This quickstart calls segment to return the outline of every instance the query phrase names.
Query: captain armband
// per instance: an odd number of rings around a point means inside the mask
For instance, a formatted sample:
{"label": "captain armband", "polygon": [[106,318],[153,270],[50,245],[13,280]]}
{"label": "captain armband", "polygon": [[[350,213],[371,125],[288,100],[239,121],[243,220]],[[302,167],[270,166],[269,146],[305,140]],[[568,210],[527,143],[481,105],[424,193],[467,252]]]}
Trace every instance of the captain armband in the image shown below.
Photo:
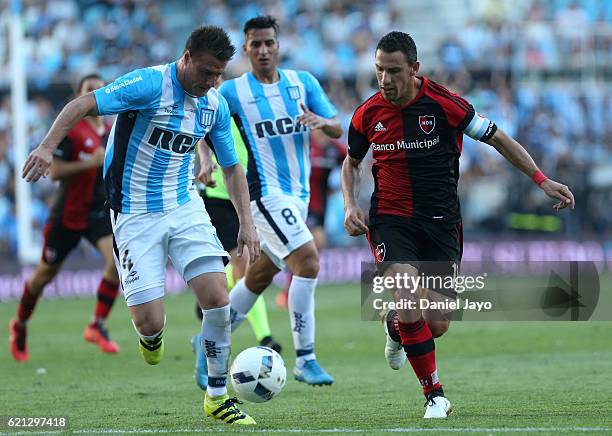
{"label": "captain armband", "polygon": [[474,139],[480,141],[485,142],[493,136],[497,129],[497,127],[495,123],[487,118],[475,112],[474,116],[468,125],[464,130],[464,133]]}

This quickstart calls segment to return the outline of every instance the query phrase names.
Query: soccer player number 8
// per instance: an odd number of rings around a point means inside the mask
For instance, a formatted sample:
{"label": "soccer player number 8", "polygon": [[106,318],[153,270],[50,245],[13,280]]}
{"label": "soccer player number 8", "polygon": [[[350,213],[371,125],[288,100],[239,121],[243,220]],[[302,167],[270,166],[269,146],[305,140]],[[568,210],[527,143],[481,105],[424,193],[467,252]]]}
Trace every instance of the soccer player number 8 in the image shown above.
{"label": "soccer player number 8", "polygon": [[281,211],[281,214],[285,219],[288,225],[292,225],[296,223],[297,219],[289,208],[286,208]]}

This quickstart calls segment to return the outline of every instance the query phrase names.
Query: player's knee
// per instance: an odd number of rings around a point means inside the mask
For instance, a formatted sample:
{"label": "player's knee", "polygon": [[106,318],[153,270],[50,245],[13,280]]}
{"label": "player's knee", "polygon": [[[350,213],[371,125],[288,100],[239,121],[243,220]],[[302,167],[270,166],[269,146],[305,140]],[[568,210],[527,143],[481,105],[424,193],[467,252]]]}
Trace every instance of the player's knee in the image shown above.
{"label": "player's knee", "polygon": [[118,283],[119,281],[119,277],[115,266],[113,262],[112,264],[109,264],[105,265],[104,270],[103,277],[104,277],[114,283]]}
{"label": "player's knee", "polygon": [[245,283],[248,289],[254,293],[259,294],[269,286],[272,282],[273,276],[264,272],[259,272],[252,274],[247,274],[247,277],[245,279]]}
{"label": "player's knee", "polygon": [[226,289],[223,289],[222,292],[215,292],[210,294],[207,298],[205,309],[224,307],[229,304],[229,295]]}
{"label": "player's knee", "polygon": [[43,282],[43,281],[35,277],[31,277],[28,281],[27,283],[28,287],[28,292],[31,296],[35,296],[37,297],[41,295],[47,282]]}
{"label": "player's knee", "polygon": [[44,264],[39,266],[35,271],[30,280],[30,291],[37,294],[41,292],[46,285],[51,282],[58,272],[59,268],[48,264]]}
{"label": "player's knee", "polygon": [[293,271],[294,274],[301,277],[312,278],[317,278],[319,271],[319,258],[318,254],[315,249],[305,254],[301,259],[297,266],[296,271]]}
{"label": "player's knee", "polygon": [[437,320],[435,321],[430,321],[429,320],[428,325],[432,333],[433,338],[437,338],[441,336],[448,330],[450,325],[450,321],[446,320]]}
{"label": "player's knee", "polygon": [[133,319],[134,326],[140,335],[147,336],[151,336],[155,335],[161,331],[164,327],[164,319],[162,315],[162,317],[150,316],[146,315]]}
{"label": "player's knee", "polygon": [[245,279],[245,283],[248,289],[253,292],[259,294],[264,290],[271,284],[275,274],[276,274],[276,271],[262,268],[253,268],[248,270]]}
{"label": "player's knee", "polygon": [[133,298],[128,297],[127,301],[134,327],[139,334],[145,336],[152,336],[157,334],[164,328],[165,320],[165,314],[162,299],[155,299],[142,304],[130,305],[130,302],[134,302]]}

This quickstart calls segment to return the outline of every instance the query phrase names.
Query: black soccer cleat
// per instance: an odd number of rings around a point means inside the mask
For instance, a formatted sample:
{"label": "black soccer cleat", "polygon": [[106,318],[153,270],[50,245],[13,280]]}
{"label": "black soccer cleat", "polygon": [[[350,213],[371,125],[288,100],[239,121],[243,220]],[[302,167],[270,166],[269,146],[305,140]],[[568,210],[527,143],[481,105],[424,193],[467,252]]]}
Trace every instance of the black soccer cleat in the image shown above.
{"label": "black soccer cleat", "polygon": [[282,351],[282,345],[278,342],[271,336],[266,336],[260,341],[260,345],[263,346],[273,349],[275,351],[280,354]]}

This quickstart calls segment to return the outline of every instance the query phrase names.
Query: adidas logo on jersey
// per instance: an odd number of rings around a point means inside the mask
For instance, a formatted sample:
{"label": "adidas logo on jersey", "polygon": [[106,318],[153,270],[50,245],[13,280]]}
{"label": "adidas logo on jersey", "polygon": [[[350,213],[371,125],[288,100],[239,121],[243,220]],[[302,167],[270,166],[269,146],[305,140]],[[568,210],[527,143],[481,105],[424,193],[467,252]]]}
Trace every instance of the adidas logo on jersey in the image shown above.
{"label": "adidas logo on jersey", "polygon": [[378,122],[375,127],[374,130],[378,132],[383,132],[387,130],[381,122]]}

